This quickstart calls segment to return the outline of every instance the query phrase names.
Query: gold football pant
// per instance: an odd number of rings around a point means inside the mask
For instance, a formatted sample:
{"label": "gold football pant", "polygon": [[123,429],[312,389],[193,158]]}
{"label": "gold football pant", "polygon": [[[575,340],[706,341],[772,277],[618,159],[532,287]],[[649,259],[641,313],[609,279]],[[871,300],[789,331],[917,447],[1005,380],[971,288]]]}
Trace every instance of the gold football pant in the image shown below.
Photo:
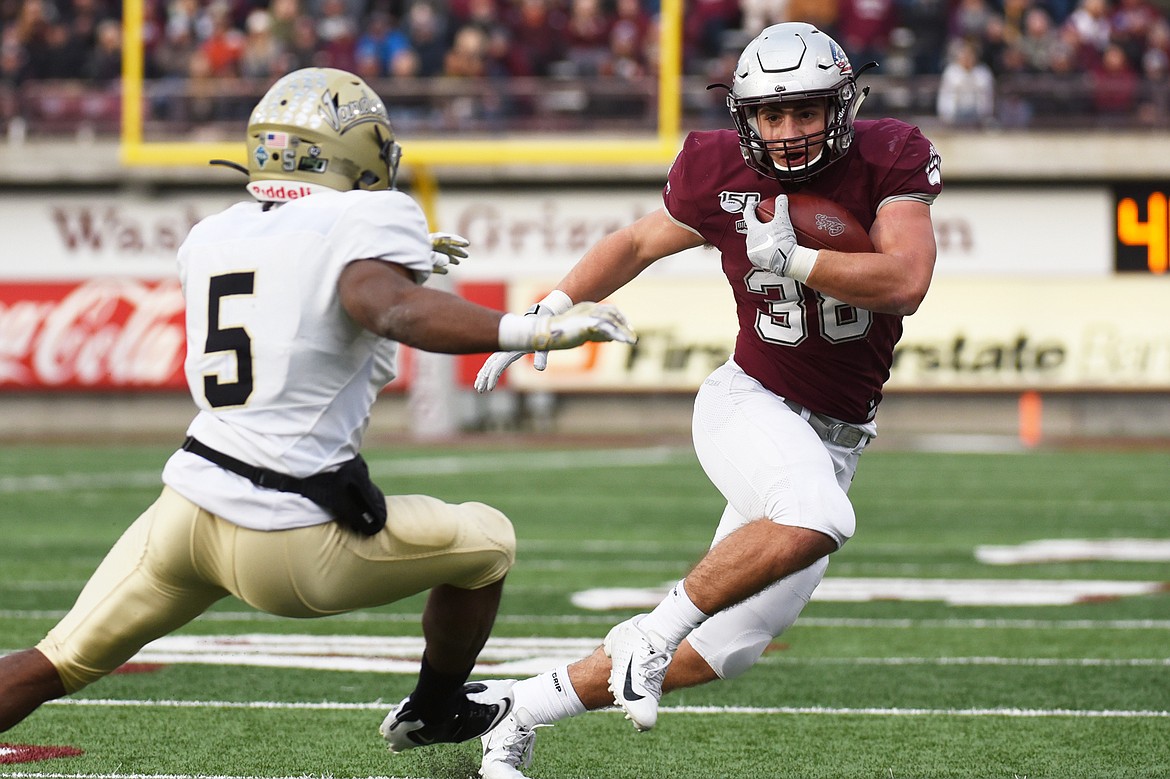
{"label": "gold football pant", "polygon": [[173,632],[228,595],[270,614],[300,618],[325,616],[390,603],[443,584],[476,590],[500,580],[514,563],[515,539],[510,521],[500,512],[481,503],[448,504],[426,495],[387,496],[389,522],[379,534],[366,538],[332,522],[303,528],[268,532],[242,528],[207,512],[167,487],[158,498],[122,535],[90,578],[72,609],[36,647],[55,665],[67,690],[72,693],[112,672],[150,641]]}

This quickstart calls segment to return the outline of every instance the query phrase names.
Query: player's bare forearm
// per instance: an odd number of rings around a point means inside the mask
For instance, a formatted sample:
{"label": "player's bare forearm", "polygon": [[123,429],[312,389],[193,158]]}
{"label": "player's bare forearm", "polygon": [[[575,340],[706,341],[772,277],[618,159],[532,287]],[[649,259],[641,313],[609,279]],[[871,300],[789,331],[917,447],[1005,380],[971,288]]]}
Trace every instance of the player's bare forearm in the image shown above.
{"label": "player's bare forearm", "polygon": [[632,280],[657,260],[704,243],[703,239],[672,221],[662,208],[602,238],[589,250],[557,286],[574,301],[591,300],[603,300]]}
{"label": "player's bare forearm", "polygon": [[924,298],[929,285],[933,264],[889,254],[875,253],[844,253],[822,249],[807,282],[808,286],[827,296],[869,311],[907,316],[915,313]]}
{"label": "player's bare forearm", "polygon": [[585,300],[603,300],[637,276],[643,270],[633,262],[634,251],[628,226],[605,237],[589,249],[586,253],[561,281],[556,288],[565,292],[573,302]]}
{"label": "player's bare forearm", "polygon": [[425,351],[445,353],[473,353],[494,351],[499,345],[498,332],[501,313],[478,305],[443,291],[419,286],[402,266],[375,260],[360,260],[349,264],[342,273],[338,285],[342,303],[349,315],[362,327],[376,334]]}
{"label": "player's bare forearm", "polygon": [[877,253],[844,253],[822,249],[807,282],[813,289],[849,304],[875,312],[909,315],[915,312],[925,297],[931,281],[937,250],[928,205],[914,202],[896,202],[883,207],[871,233]]}

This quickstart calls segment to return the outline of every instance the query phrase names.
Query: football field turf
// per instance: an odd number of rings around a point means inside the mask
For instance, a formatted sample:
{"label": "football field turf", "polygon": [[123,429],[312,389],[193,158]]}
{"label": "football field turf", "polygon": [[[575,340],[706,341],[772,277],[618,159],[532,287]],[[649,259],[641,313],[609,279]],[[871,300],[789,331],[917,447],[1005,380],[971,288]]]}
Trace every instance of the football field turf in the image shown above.
{"label": "football field turf", "polygon": [[[1080,451],[1015,454],[941,454],[876,450],[864,455],[852,492],[859,532],[830,563],[828,576],[797,625],[774,643],[760,663],[741,678],[668,695],[656,730],[640,735],[614,710],[591,713],[538,732],[534,779],[921,779],[1170,777],[1170,455],[1163,451]],[[0,746],[0,779],[183,779],[199,777],[392,777],[464,779],[478,766],[478,742],[389,755],[376,731],[384,715],[412,686],[419,650],[421,596],[382,609],[312,621],[273,619],[229,598],[119,673],[62,702],[50,703],[0,739],[0,744],[72,747],[82,755],[15,763],[22,750]],[[371,472],[388,493],[426,492],[450,501],[481,500],[506,511],[520,542],[497,624],[480,668],[486,676],[521,677],[579,656],[691,566],[705,549],[723,505],[687,448],[532,449],[509,447],[371,449]],[[6,446],[0,454],[0,654],[31,645],[63,614],[111,542],[158,493],[158,474],[170,450],[159,446],[59,447]]]}

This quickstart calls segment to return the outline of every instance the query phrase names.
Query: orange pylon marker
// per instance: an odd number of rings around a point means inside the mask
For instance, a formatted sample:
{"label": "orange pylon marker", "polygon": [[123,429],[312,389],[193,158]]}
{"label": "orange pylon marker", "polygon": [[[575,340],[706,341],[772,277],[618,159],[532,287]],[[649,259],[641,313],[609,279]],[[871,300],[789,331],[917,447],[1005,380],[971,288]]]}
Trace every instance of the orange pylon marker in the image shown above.
{"label": "orange pylon marker", "polygon": [[1024,446],[1030,448],[1037,446],[1042,440],[1042,424],[1043,406],[1041,395],[1035,391],[1025,391],[1020,395],[1018,409],[1019,439]]}

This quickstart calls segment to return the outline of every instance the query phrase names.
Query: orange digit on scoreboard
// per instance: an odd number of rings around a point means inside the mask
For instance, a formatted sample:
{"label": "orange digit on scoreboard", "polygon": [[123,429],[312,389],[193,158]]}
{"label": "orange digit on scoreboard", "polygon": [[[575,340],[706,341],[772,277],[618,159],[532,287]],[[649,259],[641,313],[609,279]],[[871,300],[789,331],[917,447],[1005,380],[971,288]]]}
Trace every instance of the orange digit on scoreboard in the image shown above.
{"label": "orange digit on scoreboard", "polygon": [[1117,207],[1117,237],[1123,243],[1130,246],[1146,246],[1148,254],[1148,266],[1151,273],[1161,274],[1166,273],[1170,264],[1170,219],[1168,219],[1167,194],[1155,190],[1148,196],[1146,208],[1146,221],[1140,221],[1138,202],[1132,198],[1124,198],[1119,201]]}

